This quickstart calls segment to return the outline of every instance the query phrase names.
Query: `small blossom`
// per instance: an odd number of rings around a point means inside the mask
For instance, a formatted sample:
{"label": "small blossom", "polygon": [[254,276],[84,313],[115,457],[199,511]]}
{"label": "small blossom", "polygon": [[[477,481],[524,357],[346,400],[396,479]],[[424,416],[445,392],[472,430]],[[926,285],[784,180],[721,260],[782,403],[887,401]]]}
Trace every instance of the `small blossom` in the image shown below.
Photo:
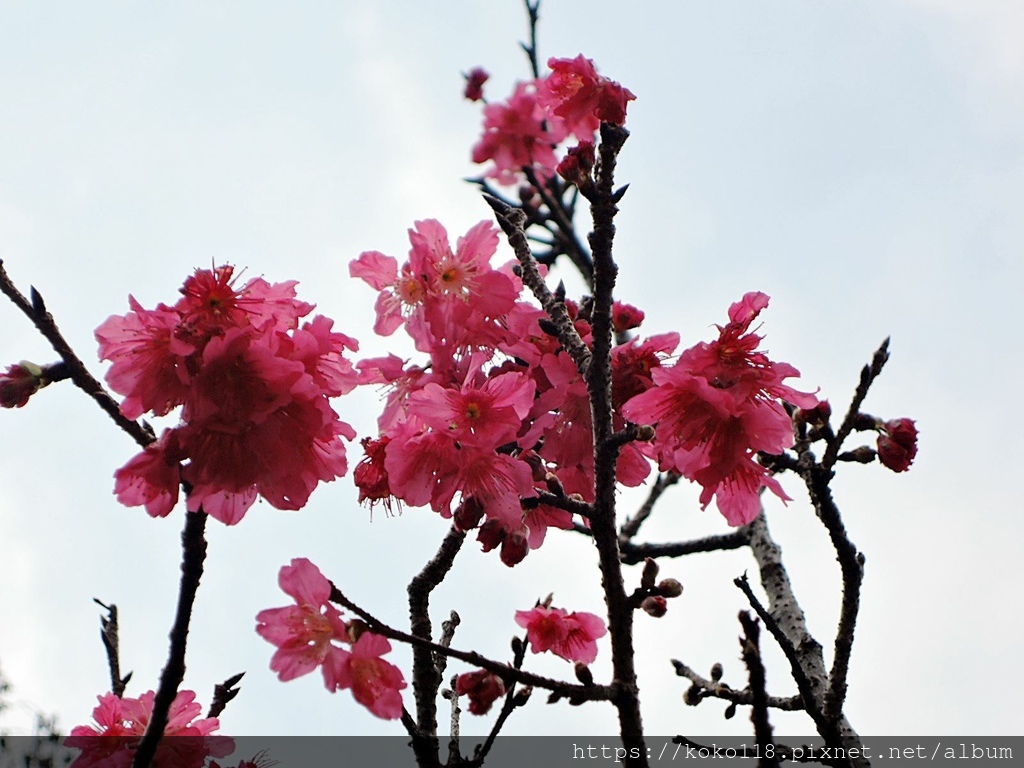
{"label": "small blossom", "polygon": [[641,609],[649,615],[655,618],[662,618],[667,612],[667,602],[665,597],[652,595],[644,598],[641,604]]}
{"label": "small blossom", "polygon": [[477,67],[472,69],[469,73],[465,75],[466,83],[464,91],[464,96],[467,100],[478,101],[483,99],[483,84],[489,79],[490,75],[483,68]]}
{"label": "small blossom", "polygon": [[603,122],[621,126],[625,121],[627,103],[637,97],[617,83],[597,74],[593,61],[580,54],[574,59],[548,59],[548,65],[552,71],[543,81],[538,93],[538,100],[556,116],[564,120],[568,130],[581,139],[587,139]]}
{"label": "small blossom", "polygon": [[569,149],[567,154],[556,168],[556,172],[566,181],[579,187],[583,187],[590,179],[590,175],[595,163],[595,149],[592,141],[581,141],[578,145]]}
{"label": "small blossom", "polygon": [[351,652],[344,651],[329,658],[325,667],[325,677],[329,678],[328,690],[351,689],[356,700],[378,717],[385,719],[400,719],[403,708],[400,691],[408,686],[398,668],[380,657],[391,651],[391,646],[386,638],[367,631],[353,644]]}
{"label": "small blossom", "polygon": [[563,659],[591,664],[597,656],[597,639],[608,633],[602,620],[594,614],[583,612],[568,613],[563,609],[555,609],[538,606],[528,611],[516,611],[515,618],[516,623],[527,630],[527,636],[534,654],[549,650]]}
{"label": "small blossom", "polygon": [[9,408],[19,408],[24,406],[32,395],[46,384],[42,369],[34,364],[27,361],[23,361],[18,364],[9,366],[6,372],[0,375],[0,407]]}
{"label": "small blossom", "polygon": [[348,641],[348,633],[339,611],[329,601],[330,583],[313,563],[304,558],[296,558],[280,569],[278,582],[281,589],[295,600],[295,605],[264,610],[257,615],[257,633],[278,648],[271,660],[270,668],[277,673],[280,681],[288,681],[304,675],[321,666],[328,689],[333,691],[327,660],[334,655],[346,652],[332,643]]}
{"label": "small blossom", "polygon": [[613,328],[616,333],[623,333],[629,330],[639,327],[643,322],[645,315],[643,311],[631,305],[617,301],[613,303],[612,312],[612,320]]}
{"label": "small blossom", "polygon": [[459,675],[456,681],[456,695],[469,695],[469,710],[471,714],[480,715],[486,714],[497,699],[505,695],[506,689],[503,681],[497,675],[483,669]]}
{"label": "small blossom", "polygon": [[911,465],[917,453],[917,443],[918,431],[913,420],[905,418],[884,422],[883,431],[879,436],[877,443],[879,461],[885,466],[895,472],[902,472],[907,470]]}

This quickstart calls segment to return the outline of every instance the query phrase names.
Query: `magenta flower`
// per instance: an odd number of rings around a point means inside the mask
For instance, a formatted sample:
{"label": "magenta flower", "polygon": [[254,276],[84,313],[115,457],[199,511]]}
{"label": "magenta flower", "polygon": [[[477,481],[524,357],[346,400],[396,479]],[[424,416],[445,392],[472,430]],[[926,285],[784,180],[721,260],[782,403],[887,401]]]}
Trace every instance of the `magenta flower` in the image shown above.
{"label": "magenta flower", "polygon": [[720,510],[730,524],[736,526],[751,522],[760,511],[759,490],[765,486],[784,501],[790,500],[776,480],[753,459],[756,452],[780,453],[794,444],[791,420],[779,401],[785,400],[802,408],[813,408],[818,402],[814,395],[799,392],[782,383],[784,379],[800,374],[792,365],[773,362],[757,348],[761,338],[747,329],[768,302],[766,294],[750,292],[729,308],[730,324],[719,328],[719,339],[685,350],[673,367],[659,366],[650,370],[654,386],[633,397],[622,406],[622,415],[635,423],[656,425],[655,447],[662,470],[673,470],[704,487],[699,501],[706,507],[714,497]]}
{"label": "magenta flower", "polygon": [[537,606],[530,611],[516,611],[515,618],[516,623],[527,630],[527,637],[534,654],[550,650],[554,654],[569,661],[590,664],[595,660],[597,653],[597,639],[607,634],[607,629],[602,619],[592,613],[580,612],[567,613],[564,609],[554,609],[541,606]]}
{"label": "magenta flower", "polygon": [[330,407],[327,400],[352,390],[361,377],[344,353],[358,349],[355,340],[333,330],[332,320],[319,316],[298,326],[313,307],[294,298],[294,282],[272,284],[257,278],[235,289],[231,266],[197,271],[186,280],[179,303],[147,311],[132,298],[130,314],[108,318],[96,332],[102,358],[113,362],[106,379],[125,398],[121,411],[133,419],[148,411],[162,416],[181,405],[183,422],[117,472],[115,490],[121,503],[145,506],[151,516],[167,515],[178,499],[175,484],[184,481],[193,486],[187,502],[189,511],[203,510],[227,525],[237,523],[259,495],[278,509],[300,509],[319,482],[329,482],[347,471],[345,447],[339,438],[354,439],[355,433]]}
{"label": "magenta flower", "polygon": [[514,184],[520,178],[524,167],[533,168],[541,178],[552,178],[557,162],[553,149],[566,135],[560,120],[550,119],[539,102],[535,86],[530,83],[519,83],[506,103],[491,103],[484,107],[484,134],[472,150],[473,163],[494,162],[486,175],[496,179],[502,184]]}
{"label": "magenta flower", "polygon": [[581,140],[589,140],[602,122],[618,125],[625,123],[627,103],[637,97],[617,83],[597,74],[593,61],[580,54],[574,59],[548,59],[548,65],[552,71],[538,86],[538,102],[564,121],[567,132],[573,133]]}

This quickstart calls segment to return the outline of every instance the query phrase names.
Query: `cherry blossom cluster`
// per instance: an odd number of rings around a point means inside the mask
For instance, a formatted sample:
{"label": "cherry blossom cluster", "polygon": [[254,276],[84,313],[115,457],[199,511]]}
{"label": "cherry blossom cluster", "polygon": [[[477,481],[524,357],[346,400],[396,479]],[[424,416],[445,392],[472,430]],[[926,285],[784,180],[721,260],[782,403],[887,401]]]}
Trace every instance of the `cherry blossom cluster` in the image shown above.
{"label": "cherry blossom cluster", "polygon": [[259,495],[277,509],[300,510],[317,484],[343,475],[347,468],[345,446],[339,438],[353,439],[356,432],[331,409],[328,399],[350,391],[358,380],[345,352],[357,350],[356,340],[332,330],[333,321],[320,315],[299,324],[314,307],[295,298],[294,281],[272,284],[258,277],[237,288],[232,266],[196,271],[181,288],[182,297],[173,305],[146,309],[130,296],[131,313],[108,318],[96,331],[101,358],[113,362],[105,378],[113,389],[125,397],[120,410],[132,420],[147,413],[162,417],[181,406],[181,421],[116,472],[115,492],[123,505],[144,505],[150,516],[167,516],[177,502],[181,483],[189,487],[187,510],[202,510],[229,526],[238,522]]}
{"label": "cherry blossom cluster", "polygon": [[320,667],[327,690],[351,689],[355,699],[379,718],[400,719],[403,709],[400,691],[407,686],[401,671],[381,657],[392,650],[387,638],[364,630],[358,622],[344,622],[339,610],[329,602],[332,586],[316,566],[306,558],[297,558],[279,571],[279,587],[294,600],[296,604],[262,611],[256,617],[258,634],[277,647],[270,665],[281,681],[288,681],[309,673]]}
{"label": "cherry blossom cluster", "polygon": [[792,365],[771,361],[758,347],[762,338],[748,329],[769,301],[768,295],[751,291],[729,308],[729,324],[719,327],[719,339],[686,349],[671,366],[661,366],[651,372],[655,386],[633,397],[621,410],[630,421],[657,426],[654,445],[661,470],[672,471],[703,486],[700,500],[705,509],[714,497],[721,512],[732,526],[750,523],[760,512],[759,491],[764,486],[784,501],[790,500],[777,480],[754,457],[759,451],[777,455],[794,445],[793,421],[782,405],[782,400],[804,408],[813,408],[817,403],[816,395],[798,392],[782,382],[800,373]]}
{"label": "cherry blossom cluster", "polygon": [[[551,178],[559,164],[554,150],[572,136],[583,146],[593,147],[595,133],[602,122],[620,126],[625,122],[627,103],[636,98],[628,89],[598,74],[592,61],[581,54],[573,59],[548,59],[549,75],[530,81],[517,83],[511,96],[504,102],[487,104],[484,108],[484,133],[472,150],[472,160],[476,163],[492,162],[485,175],[506,186],[521,182],[523,168],[531,168],[541,180]],[[466,98],[482,101],[487,73],[477,67],[467,75]]]}
{"label": "cherry blossom cluster", "polygon": [[[388,335],[402,325],[429,361],[413,365],[393,355],[358,362],[362,383],[389,387],[376,438],[364,440],[365,457],[353,473],[362,501],[429,506],[465,531],[479,527],[478,538],[485,551],[499,549],[501,560],[511,567],[542,544],[548,527],[571,528],[571,513],[536,501],[541,491],[593,500],[593,455],[590,404],[584,378],[549,330],[550,322],[542,310],[519,298],[524,287],[510,266],[490,267],[498,242],[497,230],[487,222],[477,224],[451,248],[446,231],[437,221],[420,221],[410,231],[411,251],[400,269],[396,258],[370,250],[351,263],[350,272],[379,292],[376,305],[378,332]],[[616,348],[614,387],[618,404],[653,385],[649,373],[678,342],[678,334],[667,334]],[[618,480],[629,487],[641,484],[651,469],[639,444],[623,445],[618,466]],[[590,321],[572,301],[565,303],[583,340],[590,341]],[[616,316],[624,329],[640,323],[643,314],[628,305],[616,305]]]}
{"label": "cherry blossom cluster", "polygon": [[[111,693],[98,696],[98,704],[92,712],[94,724],[75,726],[63,743],[67,748],[82,750],[72,765],[77,768],[127,768],[132,764],[140,741],[149,723],[154,708],[155,692],[149,691],[137,698],[121,697]],[[153,765],[179,768],[198,768],[204,765],[208,756],[223,756],[231,753],[235,747],[232,739],[226,737],[196,738],[206,737],[219,728],[219,720],[215,718],[201,718],[202,707],[195,699],[195,692],[188,690],[180,690],[172,703],[164,733],[166,738],[160,744]]]}

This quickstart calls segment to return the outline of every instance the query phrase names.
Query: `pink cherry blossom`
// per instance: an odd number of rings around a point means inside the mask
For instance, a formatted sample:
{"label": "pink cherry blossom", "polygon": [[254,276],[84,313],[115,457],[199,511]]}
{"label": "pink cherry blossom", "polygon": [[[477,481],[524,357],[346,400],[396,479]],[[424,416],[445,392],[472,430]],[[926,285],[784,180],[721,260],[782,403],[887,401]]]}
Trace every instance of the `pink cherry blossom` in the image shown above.
{"label": "pink cherry blossom", "polygon": [[520,178],[524,167],[533,167],[541,178],[551,178],[557,163],[553,148],[566,136],[559,119],[549,119],[544,109],[538,102],[536,87],[531,83],[519,83],[506,103],[491,103],[484,107],[484,134],[472,151],[472,160],[476,163],[494,162],[486,175],[503,184],[514,184]]}
{"label": "pink cherry blossom", "polygon": [[565,660],[590,664],[595,660],[597,653],[596,640],[608,633],[607,629],[602,619],[594,614],[583,612],[567,613],[564,609],[539,606],[527,611],[516,611],[515,618],[516,623],[527,630],[527,637],[534,654],[549,650]]}
{"label": "pink cherry blossom", "polygon": [[328,690],[351,689],[355,699],[378,717],[385,719],[399,719],[402,715],[403,707],[400,691],[407,686],[401,671],[395,666],[380,657],[392,650],[387,638],[365,631],[352,646],[351,652],[343,651],[330,657],[325,663],[325,677],[328,681]]}
{"label": "pink cherry blossom", "polygon": [[552,71],[542,82],[538,89],[538,102],[564,121],[567,131],[574,134],[581,140],[589,140],[602,122],[621,125],[625,122],[627,103],[637,97],[617,83],[598,75],[592,61],[581,54],[574,59],[548,59],[548,65]]}
{"label": "pink cherry blossom", "polygon": [[799,372],[788,364],[774,362],[756,348],[762,338],[748,331],[750,325],[768,302],[766,294],[750,292],[729,308],[730,324],[719,328],[719,339],[687,349],[673,366],[658,366],[650,371],[654,386],[632,397],[621,409],[623,415],[635,423],[658,425],[654,443],[662,470],[673,470],[704,487],[700,501],[705,508],[714,497],[730,525],[748,524],[759,513],[759,490],[765,486],[784,501],[789,500],[779,484],[752,458],[756,452],[780,453],[793,445],[792,421],[780,403],[781,398],[803,408],[814,408],[818,399],[812,394],[801,393],[781,382]]}
{"label": "pink cherry blossom", "polygon": [[272,658],[270,667],[283,682],[307,674],[322,665],[325,682],[329,690],[333,690],[329,659],[335,655],[347,652],[334,643],[348,642],[348,632],[339,610],[328,601],[331,591],[330,583],[313,563],[304,558],[296,558],[280,569],[278,581],[282,590],[294,599],[295,605],[263,610],[257,616],[256,633],[278,648]]}

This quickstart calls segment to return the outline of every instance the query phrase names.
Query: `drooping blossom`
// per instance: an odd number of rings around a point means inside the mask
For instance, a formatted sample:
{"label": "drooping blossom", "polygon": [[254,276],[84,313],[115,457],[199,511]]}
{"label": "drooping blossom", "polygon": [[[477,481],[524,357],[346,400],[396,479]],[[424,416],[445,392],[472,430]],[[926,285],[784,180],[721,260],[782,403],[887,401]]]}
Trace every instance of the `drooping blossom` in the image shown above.
{"label": "drooping blossom", "polygon": [[0,407],[7,408],[19,408],[24,406],[32,395],[45,385],[46,381],[42,370],[39,366],[27,361],[22,361],[21,363],[9,366],[6,371],[0,375]]}
{"label": "drooping blossom", "polygon": [[397,667],[380,657],[392,650],[387,638],[365,631],[352,646],[351,651],[333,655],[325,660],[325,678],[329,679],[328,690],[351,689],[355,699],[378,717],[385,719],[401,719],[403,706],[400,691],[407,687],[404,677]]}
{"label": "drooping blossom", "polygon": [[597,74],[593,61],[580,54],[574,59],[550,58],[547,63],[552,72],[538,85],[538,102],[564,121],[567,130],[582,140],[589,140],[602,122],[618,125],[625,123],[627,102],[636,99],[634,94],[617,83]]}
{"label": "drooping blossom", "polygon": [[282,590],[294,599],[295,605],[263,610],[257,616],[256,633],[278,648],[272,657],[270,667],[283,682],[307,674],[321,665],[327,687],[331,690],[330,667],[324,663],[331,656],[345,652],[338,644],[348,641],[348,632],[339,610],[329,602],[330,583],[313,563],[304,558],[296,558],[280,569],[278,582]]}
{"label": "drooping blossom", "polygon": [[515,620],[518,625],[526,629],[528,641],[534,653],[549,651],[569,661],[590,664],[595,660],[597,653],[597,639],[607,634],[607,629],[602,619],[594,614],[583,612],[567,613],[564,609],[547,607],[540,605],[528,611],[516,611]]}
{"label": "drooping blossom", "polygon": [[464,98],[473,101],[478,101],[483,99],[483,85],[490,77],[488,73],[480,67],[475,67],[470,72],[465,75],[466,84],[464,90]]}
{"label": "drooping blossom", "polygon": [[131,313],[110,317],[96,331],[101,358],[112,362],[106,378],[114,390],[125,396],[121,412],[134,419],[149,411],[160,417],[181,406],[181,424],[118,471],[115,491],[123,504],[144,505],[152,516],[167,515],[177,499],[174,476],[192,486],[187,509],[204,511],[227,525],[237,523],[259,495],[278,509],[301,509],[316,486],[346,473],[345,445],[339,438],[354,439],[354,430],[339,419],[327,401],[353,389],[360,375],[344,355],[358,346],[354,339],[333,330],[333,321],[321,316],[300,323],[313,307],[295,298],[294,282],[271,284],[258,277],[237,288],[231,266],[211,270],[198,270],[186,280],[180,300],[172,307],[161,305],[150,311],[130,297]]}
{"label": "drooping blossom", "polygon": [[877,442],[878,458],[883,465],[895,472],[902,472],[908,470],[917,454],[917,442],[918,432],[914,420],[907,418],[895,419],[884,423]]}
{"label": "drooping blossom", "polygon": [[635,423],[656,425],[655,447],[662,470],[673,470],[704,487],[699,501],[705,508],[713,498],[731,526],[747,524],[759,514],[759,491],[764,486],[785,501],[789,500],[778,481],[753,459],[756,452],[780,453],[794,444],[791,419],[781,404],[782,399],[807,410],[818,403],[815,395],[797,392],[782,381],[799,373],[791,364],[773,362],[757,348],[762,337],[748,331],[752,322],[768,304],[768,296],[752,291],[730,307],[728,325],[719,327],[719,338],[711,342],[701,343],[683,352],[674,366],[660,366],[650,371],[654,386],[630,399],[622,408],[622,414]]}
{"label": "drooping blossom", "polygon": [[456,680],[455,693],[460,696],[469,695],[469,713],[476,715],[482,715],[487,713],[497,699],[505,695],[506,689],[503,681],[495,674],[486,670],[481,669],[459,675]]}

